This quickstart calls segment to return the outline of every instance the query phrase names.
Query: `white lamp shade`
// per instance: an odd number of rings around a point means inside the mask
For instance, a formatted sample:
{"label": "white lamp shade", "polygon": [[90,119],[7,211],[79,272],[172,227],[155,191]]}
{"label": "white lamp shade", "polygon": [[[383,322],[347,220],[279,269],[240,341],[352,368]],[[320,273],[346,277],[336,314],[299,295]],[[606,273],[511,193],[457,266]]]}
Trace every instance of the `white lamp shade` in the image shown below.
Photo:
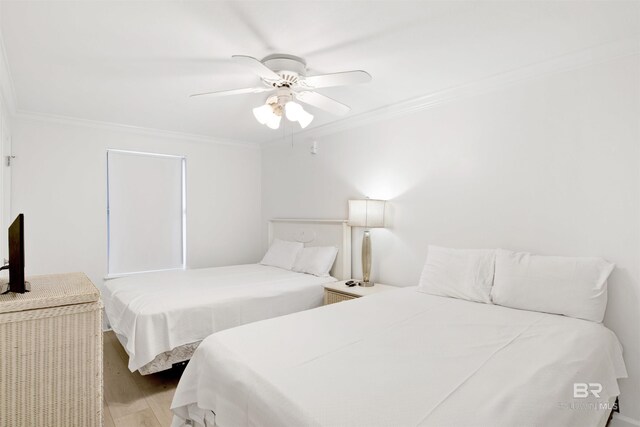
{"label": "white lamp shade", "polygon": [[297,121],[303,129],[307,127],[310,124],[314,117],[313,115],[305,111],[301,105],[293,101],[289,101],[285,106],[285,113],[288,120],[293,121]]}
{"label": "white lamp shade", "polygon": [[385,207],[386,201],[382,200],[365,199],[361,200],[349,200],[349,213],[348,224],[351,226],[371,228],[381,228],[385,226],[384,219]]}
{"label": "white lamp shade", "polygon": [[281,118],[282,117],[275,114],[272,114],[272,115],[266,123],[267,126],[272,129],[278,129],[280,124]]}
{"label": "white lamp shade", "polygon": [[293,101],[291,101],[286,103],[285,108],[285,113],[288,120],[293,121],[298,121],[299,115],[304,112],[304,111],[301,105]]}
{"label": "white lamp shade", "polygon": [[307,127],[310,124],[314,117],[313,115],[303,110],[298,114],[298,122],[303,129]]}
{"label": "white lamp shade", "polygon": [[268,123],[270,119],[277,115],[275,115],[271,106],[266,104],[261,106],[260,106],[253,109],[253,113],[257,121],[263,125]]}

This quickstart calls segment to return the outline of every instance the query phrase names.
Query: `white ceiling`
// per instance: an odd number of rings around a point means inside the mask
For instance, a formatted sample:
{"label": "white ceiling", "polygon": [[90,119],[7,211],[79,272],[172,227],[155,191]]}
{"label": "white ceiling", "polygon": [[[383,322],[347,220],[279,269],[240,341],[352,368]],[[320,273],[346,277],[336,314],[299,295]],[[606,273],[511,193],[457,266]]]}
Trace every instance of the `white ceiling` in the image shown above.
{"label": "white ceiling", "polygon": [[[187,98],[190,93],[244,87],[258,83],[252,73],[228,60],[235,53],[261,58],[276,51],[305,57],[312,74],[364,68],[374,77],[370,84],[319,91],[351,106],[353,115],[608,42],[638,36],[640,25],[640,3],[604,1],[489,2],[347,1],[297,1],[218,2],[102,1],[1,1],[0,24],[19,111],[38,112],[252,142],[272,140],[284,130],[273,131],[255,122],[250,109],[265,102],[265,94],[254,94],[225,98]],[[338,118],[309,107],[316,117],[311,127],[326,123]]]}

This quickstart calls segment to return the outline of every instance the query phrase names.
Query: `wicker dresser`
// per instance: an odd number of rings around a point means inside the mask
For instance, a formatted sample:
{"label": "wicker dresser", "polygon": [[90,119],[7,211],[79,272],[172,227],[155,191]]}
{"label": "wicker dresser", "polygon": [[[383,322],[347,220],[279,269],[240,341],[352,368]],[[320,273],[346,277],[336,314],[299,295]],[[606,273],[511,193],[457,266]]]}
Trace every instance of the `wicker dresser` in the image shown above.
{"label": "wicker dresser", "polygon": [[102,425],[102,305],[99,299],[99,291],[83,273],[37,276],[26,278],[31,284],[31,292],[23,294],[0,294],[0,426],[23,427],[90,427]]}

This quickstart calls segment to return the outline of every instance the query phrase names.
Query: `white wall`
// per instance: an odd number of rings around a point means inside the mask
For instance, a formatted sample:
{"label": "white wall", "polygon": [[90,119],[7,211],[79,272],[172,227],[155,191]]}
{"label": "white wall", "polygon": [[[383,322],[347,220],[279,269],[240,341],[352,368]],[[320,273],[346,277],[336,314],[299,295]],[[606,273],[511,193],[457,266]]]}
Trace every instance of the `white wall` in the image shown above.
{"label": "white wall", "polygon": [[83,270],[97,286],[102,283],[107,267],[106,180],[106,149],[111,148],[187,156],[187,266],[193,268],[255,262],[260,256],[260,175],[260,150],[255,146],[236,146],[150,135],[107,127],[92,127],[17,117],[12,123],[13,149],[16,158],[12,168],[12,214],[25,213],[26,270],[29,275]]}
{"label": "white wall", "polygon": [[[0,93],[0,262],[4,262],[4,259],[8,259],[8,227],[13,220],[10,209],[11,179],[11,170],[7,162],[7,157],[12,155],[11,144],[11,136],[10,117],[9,110],[3,96]],[[8,280],[8,271],[4,269],[0,276]]]}
{"label": "white wall", "polygon": [[[606,323],[623,342],[630,378],[622,381],[621,413],[640,421],[640,170],[640,62],[637,55],[558,74],[549,75],[473,97],[455,100],[427,110],[318,138],[319,154],[311,156],[308,143],[271,145],[262,151],[263,218],[282,217],[346,218],[348,199],[366,196],[391,200],[393,228],[373,230],[373,278],[385,283],[407,286],[417,284],[428,243],[465,248],[507,248],[547,254],[605,257],[618,265],[610,280],[610,295]],[[354,274],[360,273],[360,234],[354,235]]]}

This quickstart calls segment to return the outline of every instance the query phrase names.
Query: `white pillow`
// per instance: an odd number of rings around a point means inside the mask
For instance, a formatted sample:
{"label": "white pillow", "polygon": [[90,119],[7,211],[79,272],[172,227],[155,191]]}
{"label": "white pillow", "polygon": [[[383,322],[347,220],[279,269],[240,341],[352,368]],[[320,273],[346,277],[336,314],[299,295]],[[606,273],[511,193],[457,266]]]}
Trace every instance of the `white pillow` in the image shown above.
{"label": "white pillow", "polygon": [[289,270],[291,270],[299,253],[303,248],[303,243],[298,242],[286,241],[278,239],[274,239],[269,249],[259,264],[273,266]]}
{"label": "white pillow", "polygon": [[293,271],[311,274],[322,277],[327,277],[335,261],[338,250],[336,247],[308,247],[300,251],[293,267]]}
{"label": "white pillow", "polygon": [[451,297],[473,301],[487,303],[491,302],[490,294],[493,281],[495,257],[495,250],[473,249],[462,250],[433,246],[429,246],[427,259],[420,280],[418,290],[434,295]]}
{"label": "white pillow", "polygon": [[497,249],[494,286],[491,293],[493,302],[506,307],[557,314],[602,323],[607,303],[607,279],[614,268],[613,264],[601,258],[581,257],[540,256],[522,252],[518,253],[505,250]]}

